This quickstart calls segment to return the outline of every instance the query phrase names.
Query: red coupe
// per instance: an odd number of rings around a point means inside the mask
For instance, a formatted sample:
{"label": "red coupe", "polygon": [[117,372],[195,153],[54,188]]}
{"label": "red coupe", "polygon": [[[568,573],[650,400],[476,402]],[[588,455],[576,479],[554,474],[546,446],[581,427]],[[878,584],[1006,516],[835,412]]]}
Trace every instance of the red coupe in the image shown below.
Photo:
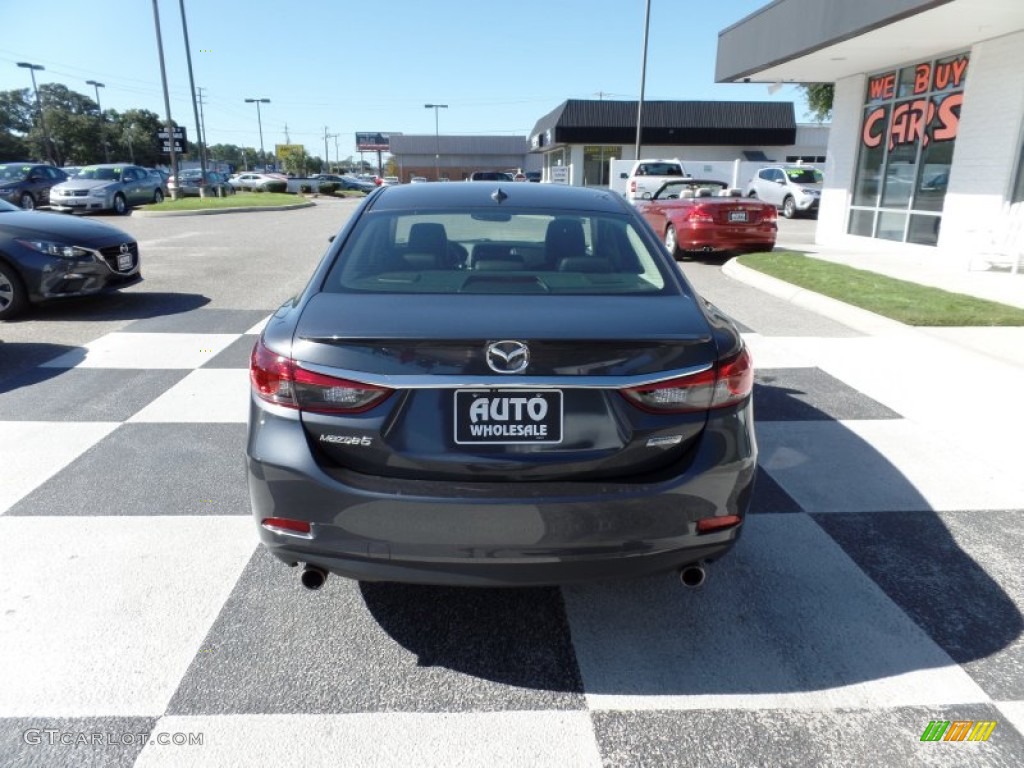
{"label": "red coupe", "polygon": [[637,210],[659,235],[674,258],[679,259],[688,253],[701,252],[755,252],[772,250],[776,242],[777,228],[777,213],[774,205],[742,197],[740,190],[731,190],[726,183],[711,180],[681,179],[665,183],[650,199],[635,201]]}

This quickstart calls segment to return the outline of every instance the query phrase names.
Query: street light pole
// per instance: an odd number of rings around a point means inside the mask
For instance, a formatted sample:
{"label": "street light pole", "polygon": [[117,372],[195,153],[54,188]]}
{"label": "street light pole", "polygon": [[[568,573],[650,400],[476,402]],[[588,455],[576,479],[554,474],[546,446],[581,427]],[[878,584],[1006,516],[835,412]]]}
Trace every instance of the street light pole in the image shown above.
{"label": "street light pole", "polygon": [[196,90],[194,79],[184,0],[179,0],[180,12],[182,25],[190,87],[196,130],[196,137],[195,141],[200,142],[200,149],[199,156],[202,182],[199,186],[200,196],[204,195],[206,191],[206,174],[207,170],[205,153],[202,145],[203,139],[199,111],[196,96]]}
{"label": "street light pole", "polygon": [[243,101],[247,103],[255,103],[257,110],[260,141],[261,161],[264,166],[263,170],[265,171],[265,155],[263,139],[260,106],[261,103],[270,103],[270,99],[266,98],[247,98]]}
{"label": "street light pole", "polygon": [[48,159],[51,164],[56,165],[56,159],[54,155],[52,143],[47,129],[37,86],[35,76],[35,70],[45,70],[44,66],[25,62],[18,62],[17,67],[26,68],[30,70],[33,87],[40,124],[44,135],[44,142]]}
{"label": "street light pole", "polygon": [[104,128],[105,123],[100,102],[99,88],[106,86],[102,83],[93,80],[89,80],[85,83],[95,86],[96,100],[99,113],[101,138],[104,150],[105,163],[110,163],[109,149]]}
{"label": "street light pole", "polygon": [[[174,125],[172,120],[164,54],[163,47],[158,5],[157,0],[153,0],[152,4],[163,92],[166,117],[165,124],[170,158],[171,174],[179,182],[179,177],[177,153],[174,141]],[[170,190],[172,200],[178,200],[180,193],[180,185],[176,184],[174,188]]]}
{"label": "street light pole", "polygon": [[439,109],[447,109],[449,105],[443,104],[424,104],[425,109],[434,109],[435,113],[435,181],[440,181],[439,164],[439,158],[440,154],[439,147],[439,124],[438,119]]}

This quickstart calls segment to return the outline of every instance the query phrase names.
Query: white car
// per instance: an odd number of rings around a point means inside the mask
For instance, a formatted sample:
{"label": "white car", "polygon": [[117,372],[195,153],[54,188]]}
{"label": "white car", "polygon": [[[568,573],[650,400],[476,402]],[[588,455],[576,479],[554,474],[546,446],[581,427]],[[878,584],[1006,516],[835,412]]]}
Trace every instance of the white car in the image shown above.
{"label": "white car", "polygon": [[747,186],[746,195],[771,203],[781,210],[784,217],[793,218],[798,212],[817,213],[820,201],[822,178],[820,171],[809,166],[771,166],[759,169]]}
{"label": "white car", "polygon": [[268,184],[273,183],[281,183],[282,179],[277,176],[263,173],[249,172],[245,172],[231,177],[228,182],[235,190],[265,190]]}

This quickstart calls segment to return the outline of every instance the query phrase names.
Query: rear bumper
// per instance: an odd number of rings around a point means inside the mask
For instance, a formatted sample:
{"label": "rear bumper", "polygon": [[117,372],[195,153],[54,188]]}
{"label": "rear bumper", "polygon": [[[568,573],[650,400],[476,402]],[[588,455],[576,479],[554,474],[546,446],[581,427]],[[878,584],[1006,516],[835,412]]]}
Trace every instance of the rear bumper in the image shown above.
{"label": "rear bumper", "polygon": [[[324,473],[315,463],[299,420],[282,409],[253,405],[247,451],[248,479],[253,513],[263,545],[284,563],[309,563],[354,579],[471,586],[541,585],[644,575],[722,556],[736,543],[742,527],[698,535],[695,521],[709,516],[746,515],[755,471],[756,449],[749,405],[716,413],[681,474],[653,483],[476,483],[393,481],[370,477],[366,483],[343,482]],[[272,516],[309,521],[312,536],[305,538],[268,531],[259,522]]]}
{"label": "rear bumper", "polygon": [[755,226],[745,227],[703,226],[698,224],[677,230],[677,239],[679,250],[690,251],[704,251],[723,252],[741,250],[773,250],[777,235],[777,225],[773,222]]}

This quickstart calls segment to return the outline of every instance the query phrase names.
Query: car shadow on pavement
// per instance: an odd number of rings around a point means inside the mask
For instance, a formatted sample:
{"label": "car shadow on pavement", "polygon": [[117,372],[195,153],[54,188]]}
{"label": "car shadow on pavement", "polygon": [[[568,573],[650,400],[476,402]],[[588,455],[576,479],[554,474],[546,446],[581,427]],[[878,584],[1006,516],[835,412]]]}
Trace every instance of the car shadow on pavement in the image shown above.
{"label": "car shadow on pavement", "polygon": [[36,321],[108,321],[144,319],[187,312],[209,304],[211,299],[201,294],[166,292],[125,291],[106,295],[67,299],[43,303],[33,307],[22,316],[8,322],[12,323]]}
{"label": "car shadow on pavement", "polygon": [[42,363],[79,348],[75,346],[35,342],[15,342],[7,341],[0,343],[0,394],[47,380],[65,372],[64,369],[36,367]]}
{"label": "car shadow on pavement", "polygon": [[[822,691],[835,704],[923,704],[1024,696],[1024,622],[1018,604],[1023,595],[1007,593],[999,582],[1016,583],[1010,567],[1024,545],[1016,511],[963,512],[946,503],[936,512],[926,497],[954,499],[938,464],[913,467],[921,490],[879,450],[845,424],[852,417],[877,425],[906,425],[900,417],[837,416],[814,406],[798,388],[761,385],[779,420],[759,422],[760,466],[801,510],[771,509],[772,494],[745,521],[744,534],[733,551],[708,567],[708,582],[699,590],[684,589],[674,575],[561,587],[572,651],[585,693],[621,698],[665,696],[668,707],[687,706],[685,698],[769,694],[799,704],[803,696]],[[558,590],[456,588],[365,583],[360,586],[366,606],[385,633],[417,657],[462,673],[515,686],[551,685],[550,674],[533,675],[533,662],[548,637],[554,654],[565,638],[553,610]],[[519,639],[526,637],[518,665]]]}

